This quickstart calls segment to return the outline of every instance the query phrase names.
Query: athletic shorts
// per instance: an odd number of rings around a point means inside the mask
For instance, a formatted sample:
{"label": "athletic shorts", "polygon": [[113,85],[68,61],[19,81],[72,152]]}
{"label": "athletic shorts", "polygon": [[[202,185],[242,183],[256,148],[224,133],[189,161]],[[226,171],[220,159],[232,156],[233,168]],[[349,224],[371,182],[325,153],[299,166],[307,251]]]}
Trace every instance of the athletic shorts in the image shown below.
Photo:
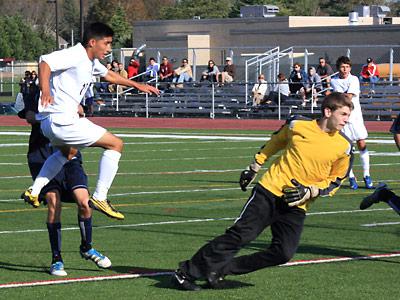
{"label": "athletic shorts", "polygon": [[390,132],[394,134],[399,134],[400,132],[400,113],[395,120],[394,120],[390,129]]}
{"label": "athletic shorts", "polygon": [[364,140],[368,137],[368,133],[363,121],[361,120],[355,120],[354,122],[346,124],[342,131],[352,142],[355,142],[359,140]]}
{"label": "athletic shorts", "polygon": [[75,119],[73,124],[62,125],[52,122],[52,115],[46,118],[41,121],[41,128],[43,133],[50,141],[53,146],[63,146],[65,145],[80,149],[90,146],[96,142],[106,133],[106,129],[102,127],[95,124],[86,118]]}
{"label": "athletic shorts", "polygon": [[[71,192],[78,188],[83,188],[88,189],[88,185],[87,176],[84,171],[81,164],[81,157],[79,152],[77,157],[65,164],[62,170],[41,190],[40,197],[41,201],[45,199],[45,194],[50,191],[57,191],[60,193],[62,202],[76,202],[72,196]],[[48,144],[43,147],[39,148],[35,151],[28,154],[28,163],[31,175],[33,180],[37,177],[45,161],[56,149],[53,148]]]}

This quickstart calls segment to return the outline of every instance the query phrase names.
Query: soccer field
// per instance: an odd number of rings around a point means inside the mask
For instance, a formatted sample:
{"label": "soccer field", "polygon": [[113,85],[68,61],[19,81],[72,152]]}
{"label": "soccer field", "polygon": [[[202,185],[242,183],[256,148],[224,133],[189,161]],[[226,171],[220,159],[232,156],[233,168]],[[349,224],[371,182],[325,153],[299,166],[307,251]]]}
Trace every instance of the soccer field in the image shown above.
{"label": "soccer field", "polygon": [[[400,263],[400,217],[384,204],[378,204],[365,211],[358,210],[361,199],[370,193],[359,180],[361,188],[355,191],[349,189],[346,181],[334,198],[320,198],[312,206],[307,218],[298,252],[288,265],[264,269],[247,275],[227,277],[231,289],[217,290],[204,290],[193,293],[171,289],[169,275],[180,261],[188,258],[207,241],[224,232],[238,215],[250,192],[242,192],[237,184],[240,173],[252,160],[253,156],[272,132],[258,131],[158,129],[120,129],[110,130],[123,138],[125,146],[118,174],[109,193],[110,200],[127,217],[123,222],[110,219],[97,212],[93,213],[93,233],[94,247],[109,257],[114,265],[110,270],[100,270],[90,261],[83,260],[79,254],[80,235],[77,223],[76,205],[65,203],[62,216],[63,233],[63,258],[68,276],[64,278],[48,275],[51,257],[46,226],[46,207],[34,209],[17,198],[31,183],[26,158],[29,127],[0,127],[0,299],[81,299],[89,297],[99,299],[245,299],[398,299],[397,281]],[[368,147],[371,153],[371,174],[374,182],[383,181],[400,194],[399,178],[400,155],[389,134],[370,133]],[[85,149],[82,153],[90,187],[94,190],[100,153],[100,149]],[[271,235],[268,228],[259,238],[244,249],[241,254],[257,251],[268,246]],[[354,171],[358,177],[362,178],[359,156],[356,154]],[[136,278],[137,274],[153,275]]]}

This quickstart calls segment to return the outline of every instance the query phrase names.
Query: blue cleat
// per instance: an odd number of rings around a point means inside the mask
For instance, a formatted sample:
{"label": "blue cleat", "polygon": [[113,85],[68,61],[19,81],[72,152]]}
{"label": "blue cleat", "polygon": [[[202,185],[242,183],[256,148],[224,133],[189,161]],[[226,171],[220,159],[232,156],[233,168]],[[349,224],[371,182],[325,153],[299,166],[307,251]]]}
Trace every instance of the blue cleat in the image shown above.
{"label": "blue cleat", "polygon": [[349,177],[350,188],[354,190],[358,189],[358,185],[356,181],[355,177]]}
{"label": "blue cleat", "polygon": [[103,268],[110,268],[112,264],[108,257],[105,256],[92,247],[91,249],[85,252],[81,250],[80,251],[81,256],[87,260],[92,260],[98,267]]}
{"label": "blue cleat", "polygon": [[67,274],[65,270],[64,269],[64,265],[62,261],[57,261],[51,265],[49,273],[52,275],[59,276],[67,276]]}
{"label": "blue cleat", "polygon": [[369,176],[365,176],[364,179],[365,187],[368,189],[374,189],[374,188],[371,177]]}

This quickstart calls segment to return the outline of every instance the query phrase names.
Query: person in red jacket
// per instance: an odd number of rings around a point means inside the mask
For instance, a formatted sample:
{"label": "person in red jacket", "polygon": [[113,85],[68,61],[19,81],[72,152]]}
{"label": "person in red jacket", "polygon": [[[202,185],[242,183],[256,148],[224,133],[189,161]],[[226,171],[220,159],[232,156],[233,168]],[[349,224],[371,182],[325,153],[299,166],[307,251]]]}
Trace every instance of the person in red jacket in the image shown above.
{"label": "person in red jacket", "polygon": [[360,82],[366,82],[371,84],[371,88],[374,89],[375,87],[375,83],[379,81],[379,71],[377,65],[374,63],[372,58],[368,58],[367,60],[367,64],[364,64],[361,71],[360,76]]}
{"label": "person in red jacket", "polygon": [[138,74],[139,69],[140,65],[134,58],[131,58],[130,62],[127,68],[128,76],[129,80],[130,79]]}

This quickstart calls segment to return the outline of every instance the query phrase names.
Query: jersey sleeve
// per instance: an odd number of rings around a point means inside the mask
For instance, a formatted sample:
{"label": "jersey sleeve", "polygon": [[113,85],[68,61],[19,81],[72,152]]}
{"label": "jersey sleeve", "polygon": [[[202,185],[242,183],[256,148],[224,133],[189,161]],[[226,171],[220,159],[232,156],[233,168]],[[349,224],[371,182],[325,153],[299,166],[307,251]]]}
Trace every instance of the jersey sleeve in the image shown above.
{"label": "jersey sleeve", "polygon": [[60,71],[69,69],[70,68],[75,67],[79,61],[77,58],[78,57],[74,47],[71,47],[71,48],[55,51],[51,53],[44,55],[40,56],[39,63],[43,61],[46,62],[52,72]]}
{"label": "jersey sleeve", "polygon": [[97,59],[95,59],[94,62],[94,70],[93,74],[94,76],[98,76],[105,77],[108,71],[108,69]]}
{"label": "jersey sleeve", "polygon": [[337,191],[344,180],[348,175],[351,169],[354,157],[351,144],[349,145],[349,149],[346,154],[337,160],[332,166],[330,174],[326,180],[325,184],[326,188],[320,189],[320,196],[324,197],[325,196],[333,196]]}
{"label": "jersey sleeve", "polygon": [[354,76],[350,77],[349,86],[346,92],[344,93],[351,94],[358,96],[360,93],[360,84],[358,78]]}
{"label": "jersey sleeve", "polygon": [[255,156],[255,162],[260,165],[263,165],[268,159],[279,151],[286,147],[289,140],[289,135],[291,131],[294,121],[291,122],[284,125],[277,131],[273,133],[270,140],[266,144],[262,146],[260,150]]}

